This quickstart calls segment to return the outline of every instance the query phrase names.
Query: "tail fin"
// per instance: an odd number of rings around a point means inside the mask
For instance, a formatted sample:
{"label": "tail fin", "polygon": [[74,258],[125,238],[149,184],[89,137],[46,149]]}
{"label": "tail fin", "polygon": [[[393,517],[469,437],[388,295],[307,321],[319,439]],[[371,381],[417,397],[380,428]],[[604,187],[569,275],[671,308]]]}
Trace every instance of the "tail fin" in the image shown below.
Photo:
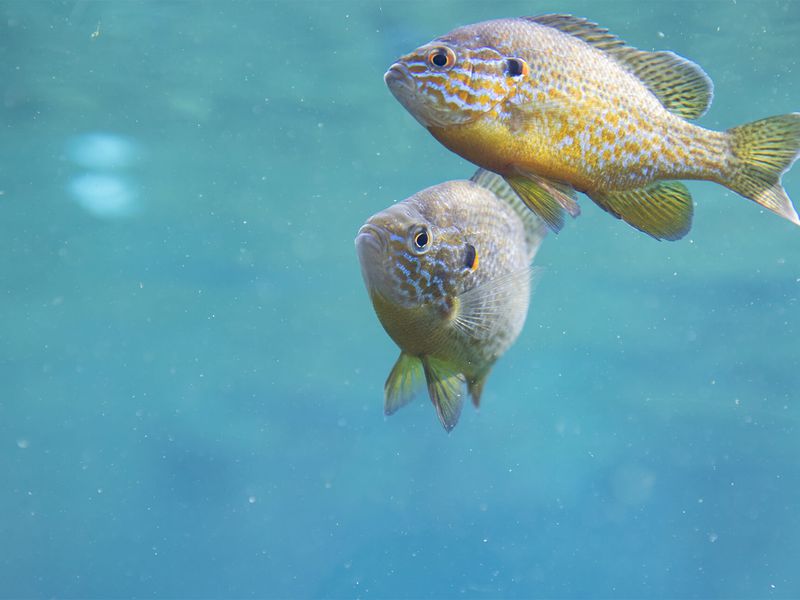
{"label": "tail fin", "polygon": [[800,226],[800,219],[781,183],[781,176],[800,155],[800,113],[793,113],[764,119],[728,130],[732,139],[733,153],[738,159],[733,171],[732,179],[726,182],[727,187],[745,197],[752,200],[792,222]]}

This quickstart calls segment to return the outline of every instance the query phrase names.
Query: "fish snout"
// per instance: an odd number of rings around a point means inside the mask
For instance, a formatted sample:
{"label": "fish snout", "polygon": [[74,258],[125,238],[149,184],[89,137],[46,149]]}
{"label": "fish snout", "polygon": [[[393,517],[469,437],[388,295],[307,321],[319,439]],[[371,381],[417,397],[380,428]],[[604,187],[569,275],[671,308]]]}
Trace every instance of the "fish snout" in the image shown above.
{"label": "fish snout", "polygon": [[387,270],[388,242],[387,235],[382,229],[368,222],[360,228],[355,239],[356,250],[364,282],[369,290],[382,289],[387,288]]}
{"label": "fish snout", "polygon": [[366,223],[359,230],[355,239],[355,243],[358,254],[362,261],[366,258],[374,260],[386,250],[386,235],[384,231],[378,227],[370,223]]}
{"label": "fish snout", "polygon": [[416,87],[414,80],[406,66],[403,63],[397,62],[390,66],[388,70],[384,75],[384,80],[386,84],[393,93],[397,93],[403,91],[410,93],[414,91]]}

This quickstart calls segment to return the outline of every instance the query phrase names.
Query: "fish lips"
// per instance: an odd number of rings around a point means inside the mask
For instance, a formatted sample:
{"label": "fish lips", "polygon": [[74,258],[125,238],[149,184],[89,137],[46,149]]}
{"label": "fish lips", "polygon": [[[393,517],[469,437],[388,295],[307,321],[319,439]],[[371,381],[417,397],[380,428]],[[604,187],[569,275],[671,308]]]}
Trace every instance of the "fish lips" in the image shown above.
{"label": "fish lips", "polygon": [[416,84],[407,67],[401,62],[393,63],[384,75],[384,80],[386,84],[395,96],[399,94],[405,95],[409,95],[416,92]]}
{"label": "fish lips", "polygon": [[415,80],[406,66],[401,62],[395,62],[384,75],[384,80],[390,91],[405,109],[421,124],[425,127],[432,125],[431,120],[425,117],[421,108],[425,101],[421,97]]}
{"label": "fish lips", "polygon": [[374,225],[367,223],[360,228],[355,239],[355,245],[361,267],[362,273],[365,283],[369,286],[371,281],[374,281],[376,274],[381,273],[385,271],[384,265],[386,254],[386,248],[387,244],[385,232]]}
{"label": "fish lips", "polygon": [[384,80],[391,92],[404,108],[425,128],[438,127],[445,127],[465,123],[475,118],[475,114],[467,113],[460,114],[447,106],[441,107],[435,106],[419,84],[402,59],[394,63],[384,75]]}

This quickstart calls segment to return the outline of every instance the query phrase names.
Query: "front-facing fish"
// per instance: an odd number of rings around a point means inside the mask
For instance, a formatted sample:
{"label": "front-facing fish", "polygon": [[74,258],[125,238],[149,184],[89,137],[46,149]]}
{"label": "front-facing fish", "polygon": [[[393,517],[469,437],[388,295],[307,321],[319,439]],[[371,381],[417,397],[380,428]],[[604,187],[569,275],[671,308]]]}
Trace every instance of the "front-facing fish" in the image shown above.
{"label": "front-facing fish", "polygon": [[658,239],[679,239],[690,230],[693,206],[688,190],[677,179],[699,179],[717,182],[799,225],[800,220],[781,184],[781,175],[792,165],[800,150],[800,112],[772,117],[721,132],[708,130],[688,122],[705,113],[713,97],[712,83],[699,66],[670,52],[647,52],[632,48],[593,23],[566,14],[492,20],[459,28],[400,58],[385,75],[387,85],[403,106],[447,148],[480,166],[502,175],[524,201],[556,231],[562,228],[565,210],[575,217],[579,212],[573,190],[582,191],[608,212]]}
{"label": "front-facing fish", "polygon": [[410,401],[424,380],[443,426],[449,431],[457,424],[464,398],[468,393],[477,407],[490,368],[518,337],[526,318],[531,286],[531,262],[547,230],[546,225],[523,205],[515,193],[496,175],[480,169],[470,181],[450,181],[424,190],[371,217],[360,229],[355,242],[365,284],[380,322],[402,351],[386,382],[384,410],[388,416]]}

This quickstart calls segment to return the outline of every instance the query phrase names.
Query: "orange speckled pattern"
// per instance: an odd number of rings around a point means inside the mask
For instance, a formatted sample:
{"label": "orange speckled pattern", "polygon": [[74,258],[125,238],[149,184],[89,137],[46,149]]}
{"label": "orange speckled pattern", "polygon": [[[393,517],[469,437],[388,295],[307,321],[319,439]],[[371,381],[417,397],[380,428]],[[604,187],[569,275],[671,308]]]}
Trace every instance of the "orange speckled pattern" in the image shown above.
{"label": "orange speckled pattern", "polygon": [[[639,187],[655,179],[723,179],[730,147],[725,135],[698,127],[667,111],[642,82],[605,53],[579,39],[553,28],[524,19],[503,19],[462,27],[424,46],[398,61],[418,80],[412,94],[398,98],[445,146],[475,163],[508,175],[518,168],[571,184],[579,190],[623,189]],[[429,52],[442,46],[453,50],[458,60],[450,69],[425,68]],[[520,58],[530,67],[527,76],[509,76],[507,59]]]}

